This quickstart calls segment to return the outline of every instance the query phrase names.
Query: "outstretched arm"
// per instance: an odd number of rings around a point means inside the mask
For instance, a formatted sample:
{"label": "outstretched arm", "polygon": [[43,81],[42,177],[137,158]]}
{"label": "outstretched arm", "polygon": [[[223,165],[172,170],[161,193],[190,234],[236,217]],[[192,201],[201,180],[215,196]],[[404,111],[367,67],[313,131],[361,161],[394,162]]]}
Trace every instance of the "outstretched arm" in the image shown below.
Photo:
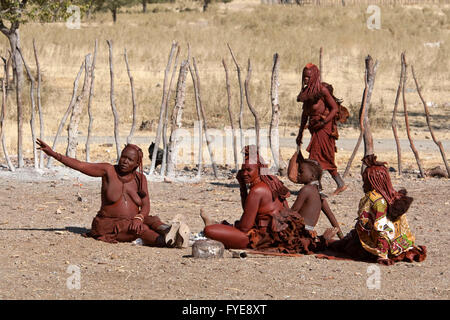
{"label": "outstretched arm", "polygon": [[73,158],[65,156],[61,154],[54,151],[51,147],[41,140],[37,138],[37,144],[39,145],[39,149],[48,155],[54,158],[65,165],[80,172],[93,177],[101,177],[106,175],[108,167],[111,167],[111,165],[107,163],[93,163],[83,162]]}
{"label": "outstretched arm", "polygon": [[308,116],[303,108],[301,118],[301,122],[297,138],[296,137],[296,142],[299,147],[301,143],[302,144],[303,133],[307,123],[308,117]]}
{"label": "outstretched arm", "polygon": [[339,239],[343,239],[344,237],[337,220],[336,219],[333,213],[330,208],[328,202],[325,200],[327,199],[322,199],[322,210],[325,214],[333,227],[338,229],[337,236],[338,234]]}

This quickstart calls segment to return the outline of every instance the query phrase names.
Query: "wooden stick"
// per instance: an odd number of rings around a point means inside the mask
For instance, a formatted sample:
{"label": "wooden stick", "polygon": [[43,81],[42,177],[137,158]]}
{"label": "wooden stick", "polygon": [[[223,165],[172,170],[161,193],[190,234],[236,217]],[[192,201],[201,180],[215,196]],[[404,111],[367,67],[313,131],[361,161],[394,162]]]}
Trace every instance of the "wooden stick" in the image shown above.
{"label": "wooden stick", "polygon": [[135,98],[134,84],[134,80],[129,67],[128,58],[126,48],[124,50],[124,58],[129,79],[130,83],[131,94],[132,106],[132,123],[131,127],[130,132],[127,138],[127,144],[128,144],[132,143],[132,139],[135,131],[136,123],[137,108]]}
{"label": "wooden stick", "polygon": [[272,115],[269,130],[269,142],[275,164],[276,170],[281,176],[286,175],[286,163],[283,161],[280,150],[279,137],[279,124],[280,110],[278,93],[279,81],[279,56],[276,52],[273,57],[273,64],[271,80],[271,93]]}
{"label": "wooden stick", "polygon": [[198,137],[199,141],[198,150],[198,165],[197,178],[201,177],[202,165],[203,153],[202,155],[203,149],[202,151],[203,138],[202,140],[203,134],[202,130],[203,124],[202,117],[200,107],[199,97],[197,83],[194,73],[190,65],[189,66],[189,70],[192,78],[194,90],[194,92],[196,107],[198,123]]}
{"label": "wooden stick", "polygon": [[409,122],[407,109],[407,105],[405,95],[405,90],[407,75],[406,70],[407,72],[407,66],[404,52],[402,55],[402,63],[404,64],[405,72],[403,80],[402,94],[404,110],[404,114],[406,127],[407,134],[410,144],[410,146],[414,154],[417,164],[419,168],[420,175],[423,179],[425,177],[418,151],[415,147],[413,139],[410,132]]}
{"label": "wooden stick", "polygon": [[323,60],[323,49],[324,48],[320,47],[319,54],[319,66],[320,78],[322,82],[324,81],[323,78],[323,74],[322,70],[323,66],[322,62]]}
{"label": "wooden stick", "polygon": [[424,99],[421,93],[419,85],[415,75],[413,66],[411,64],[411,71],[416,85],[417,91],[422,102],[424,107],[426,118],[427,124],[431,135],[434,142],[435,142],[439,149],[445,166],[447,171],[448,177],[450,177],[450,169],[447,160],[445,152],[441,142],[437,140],[434,134],[434,132],[431,125],[431,121],[428,108]]}
{"label": "wooden stick", "polygon": [[171,68],[174,51],[179,45],[173,40],[170,52],[164,75],[163,91],[158,124],[155,140],[155,147],[151,159],[150,175],[154,173],[155,168],[157,152],[158,150],[161,138],[161,134],[163,126],[163,122],[165,111],[167,95],[168,76]]}
{"label": "wooden stick", "polygon": [[[172,90],[173,92],[173,80],[177,70],[178,64],[178,60],[180,51],[180,47],[178,46],[174,64],[173,70],[169,84],[169,88],[167,93],[166,104],[164,112],[164,120],[162,133],[163,147],[163,156],[160,175],[164,176],[166,175],[168,148],[167,133],[169,106],[171,95]],[[181,118],[180,120],[180,128],[181,126]]]}
{"label": "wooden stick", "polygon": [[391,124],[395,141],[396,143],[397,152],[398,166],[398,171],[397,175],[401,177],[403,169],[402,171],[401,151],[401,147],[399,141],[397,129],[397,125],[396,116],[398,104],[400,96],[400,94],[402,91],[403,79],[405,71],[405,67],[403,63],[401,63],[401,70],[399,83],[395,100]]}
{"label": "wooden stick", "polygon": [[378,62],[373,63],[372,57],[367,56],[365,60],[365,86],[359,114],[359,118],[360,134],[354,149],[350,158],[348,162],[344,173],[342,178],[345,178],[349,172],[352,163],[361,143],[364,137],[365,147],[364,155],[371,154],[368,152],[373,152],[373,141],[368,120],[369,111],[367,106],[371,107],[370,106],[371,93],[373,89]]}
{"label": "wooden stick", "polygon": [[241,73],[241,69],[233,52],[229,44],[227,42],[227,45],[231,54],[233,60],[236,66],[237,72],[238,80],[240,91],[240,105],[239,120],[240,140],[240,148],[242,149],[244,146],[243,122],[244,107],[243,105],[244,97],[244,93],[242,84]]}
{"label": "wooden stick", "polygon": [[[73,91],[71,100],[67,109],[61,120],[59,125],[53,142],[52,149],[55,150],[57,144],[57,140],[63,128],[68,116],[72,110],[76,100],[76,95],[78,88],[78,82],[84,68],[85,63],[84,59],[83,61],[80,68],[78,73],[74,81],[73,87]],[[53,157],[49,157],[48,160],[47,164],[47,168],[51,168],[53,163]]]}
{"label": "wooden stick", "polygon": [[245,93],[247,104],[249,108],[255,119],[256,142],[257,148],[257,153],[260,154],[260,131],[259,118],[255,109],[254,109],[250,100],[249,85],[249,83],[251,79],[251,75],[252,71],[250,59],[248,59],[248,70],[246,80],[244,81]]}
{"label": "wooden stick", "polygon": [[228,70],[227,65],[224,59],[222,59],[222,63],[224,67],[225,73],[226,86],[227,94],[227,103],[228,101],[227,108],[231,126],[232,134],[233,155],[234,155],[235,168],[236,172],[239,168],[238,164],[237,145],[235,130],[232,112],[231,107],[231,92],[230,87]]}
{"label": "wooden stick", "polygon": [[91,108],[94,92],[95,68],[96,60],[98,45],[98,40],[96,39],[95,41],[93,59],[91,66],[90,78],[91,80],[90,85],[89,96],[87,105],[87,109],[89,118],[88,130],[87,137],[85,145],[86,153],[86,162],[90,162],[90,142],[92,130],[93,120],[92,106]]}
{"label": "wooden stick", "polygon": [[201,98],[201,91],[200,80],[196,62],[195,58],[193,58],[193,65],[195,73],[196,79],[197,88],[198,100],[201,113],[204,132],[206,142],[208,150],[210,157],[212,167],[215,178],[218,178],[218,172],[214,157],[213,151],[211,147],[211,139],[208,133],[208,130],[206,116],[203,106]]}
{"label": "wooden stick", "polygon": [[[37,52],[35,41],[35,39],[33,39],[33,48],[36,66],[37,78],[37,86],[36,90],[37,100],[38,113],[39,117],[40,131],[40,139],[44,141],[44,119],[42,110],[41,97],[41,85],[42,79],[40,69],[40,65]],[[44,167],[44,153],[41,149],[39,152],[39,166],[42,170]]]}
{"label": "wooden stick", "polygon": [[35,107],[36,109],[35,102],[34,92],[35,84],[35,79],[30,70],[24,58],[20,48],[18,47],[15,49],[18,51],[21,58],[26,71],[26,72],[31,84],[30,87],[31,112],[31,117],[30,122],[32,141],[33,149],[33,153],[34,169],[38,169],[39,165],[38,162],[38,158],[36,145],[36,141],[35,126],[34,127],[35,119]]}
{"label": "wooden stick", "polygon": [[111,107],[114,118],[114,133],[116,148],[117,162],[119,161],[120,155],[121,154],[119,136],[119,115],[118,115],[115,103],[114,90],[114,80],[113,59],[112,44],[112,40],[107,40],[107,42],[109,49],[109,54],[110,76],[110,99]]}
{"label": "wooden stick", "polygon": [[4,76],[2,82],[2,104],[0,118],[0,138],[2,145],[2,147],[6,162],[8,167],[10,171],[14,172],[15,168],[10,159],[6,146],[6,140],[4,132],[4,120],[6,119],[7,101],[7,85],[6,87],[8,73],[7,68],[8,68],[6,59],[2,58],[4,65]]}
{"label": "wooden stick", "polygon": [[89,73],[90,63],[90,58],[91,54],[85,55],[85,69],[83,86],[80,95],[78,95],[72,109],[72,112],[68,128],[68,142],[66,150],[66,156],[74,158],[76,157],[76,151],[78,143],[77,139],[78,137],[78,128],[81,116],[82,110],[82,101],[88,90],[89,83],[89,79],[90,71]]}

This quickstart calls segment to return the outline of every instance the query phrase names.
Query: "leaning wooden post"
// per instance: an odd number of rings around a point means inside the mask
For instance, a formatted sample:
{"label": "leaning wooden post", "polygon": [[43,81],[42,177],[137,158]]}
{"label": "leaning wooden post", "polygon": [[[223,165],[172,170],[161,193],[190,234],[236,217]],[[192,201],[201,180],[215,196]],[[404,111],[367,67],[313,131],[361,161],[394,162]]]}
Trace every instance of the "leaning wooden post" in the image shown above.
{"label": "leaning wooden post", "polygon": [[[38,58],[36,46],[35,41],[35,39],[33,39],[33,47],[36,66],[37,78],[37,85],[36,89],[37,103],[39,117],[40,131],[40,139],[44,141],[44,121],[41,100],[41,85],[42,79],[40,69],[40,64]],[[39,156],[39,166],[42,170],[44,167],[44,152],[40,149]]]}
{"label": "leaning wooden post", "polygon": [[237,145],[235,130],[232,112],[231,109],[231,93],[229,79],[228,69],[226,63],[224,59],[222,59],[222,63],[224,67],[225,73],[226,86],[227,94],[227,102],[228,100],[227,108],[231,126],[232,134],[233,155],[234,155],[235,168],[236,172],[239,169],[238,166]]}
{"label": "leaning wooden post", "polygon": [[242,149],[244,146],[243,122],[244,106],[243,108],[244,100],[244,95],[241,76],[241,69],[233,52],[229,44],[227,44],[233,60],[236,66],[237,72],[238,80],[240,91],[240,105],[239,120],[240,140],[240,148]]}
{"label": "leaning wooden post", "polygon": [[359,114],[359,118],[360,134],[357,142],[350,158],[347,164],[343,177],[345,178],[349,172],[351,165],[356,154],[364,137],[364,144],[365,146],[364,155],[370,154],[370,152],[373,153],[373,141],[368,120],[368,116],[369,112],[371,95],[372,93],[375,80],[376,70],[378,66],[378,60],[374,64],[372,59],[370,55],[365,58],[365,86]]}
{"label": "leaning wooden post", "polygon": [[279,135],[279,126],[280,110],[278,93],[279,81],[279,57],[278,53],[275,53],[273,59],[273,64],[271,80],[271,93],[272,115],[269,130],[269,141],[272,154],[275,163],[276,171],[282,176],[286,175],[286,164],[283,160],[280,152]]}
{"label": "leaning wooden post", "polygon": [[155,145],[151,160],[150,174],[153,174],[155,168],[157,152],[159,147],[163,125],[163,120],[164,118],[167,95],[168,76],[171,68],[174,51],[179,45],[173,40],[170,52],[164,75],[163,91],[158,124],[155,140]]}
{"label": "leaning wooden post", "polygon": [[195,58],[193,58],[193,65],[196,77],[195,76],[196,80],[198,99],[199,105],[202,117],[203,126],[205,138],[210,157],[212,167],[215,178],[218,178],[218,172],[216,164],[214,158],[214,154],[211,145],[211,139],[208,133],[208,130],[206,116],[203,106],[201,98],[200,81],[199,75],[196,63]]}
{"label": "leaning wooden post", "polygon": [[[202,136],[203,138],[202,125],[202,116],[201,114],[199,98],[195,76],[191,66],[189,64],[189,72],[190,72],[193,83],[194,94],[195,100],[196,108],[198,123],[198,139],[199,143],[198,148],[198,163],[197,178],[201,178],[202,167],[203,151],[202,147],[203,141]],[[195,133],[194,136],[195,138]]]}
{"label": "leaning wooden post", "polygon": [[80,95],[77,97],[72,109],[72,112],[68,128],[68,142],[66,150],[66,156],[74,158],[76,157],[76,151],[78,143],[77,141],[78,135],[78,128],[81,116],[82,110],[82,101],[88,89],[89,83],[89,79],[90,71],[89,73],[90,63],[90,58],[91,54],[87,54],[85,58],[85,73],[83,85]]}
{"label": "leaning wooden post", "polygon": [[176,97],[171,119],[171,132],[167,148],[167,176],[174,176],[176,167],[176,160],[177,156],[179,139],[178,135],[179,133],[178,129],[182,128],[182,116],[185,103],[186,89],[186,79],[188,68],[189,60],[185,60],[181,63],[180,67],[176,90]]}
{"label": "leaning wooden post", "polygon": [[35,79],[30,70],[26,62],[20,49],[21,48],[16,48],[17,52],[18,51],[21,58],[26,71],[28,77],[30,81],[30,89],[31,111],[31,117],[30,122],[32,141],[33,150],[33,154],[34,168],[38,169],[39,165],[38,162],[38,158],[36,145],[35,122],[35,107],[36,109],[35,102],[34,92],[35,84]]}
{"label": "leaning wooden post", "polygon": [[110,98],[111,108],[113,113],[114,119],[114,134],[116,147],[117,161],[118,162],[121,154],[120,145],[119,138],[120,140],[119,133],[119,115],[118,115],[115,103],[114,90],[114,80],[113,59],[112,44],[112,40],[107,40],[107,42],[109,49],[109,54],[110,76]]}
{"label": "leaning wooden post", "polygon": [[405,72],[405,66],[402,62],[401,65],[401,70],[399,83],[395,100],[392,118],[392,122],[391,124],[395,141],[396,143],[397,152],[398,166],[398,171],[397,175],[401,176],[402,175],[402,171],[401,148],[399,141],[397,129],[397,124],[396,117],[398,104],[400,96],[400,94],[402,91],[403,79]]}
{"label": "leaning wooden post", "polygon": [[250,59],[248,59],[248,67],[247,76],[244,82],[246,100],[249,108],[255,119],[256,142],[257,148],[257,153],[260,154],[260,129],[259,118],[255,109],[254,109],[252,104],[250,100],[249,85],[250,80],[252,71]]}
{"label": "leaning wooden post", "polygon": [[[76,100],[76,95],[78,88],[78,82],[84,68],[85,63],[84,59],[83,61],[80,68],[78,73],[74,81],[73,87],[73,91],[71,100],[67,109],[61,120],[57,130],[57,132],[54,138],[52,149],[55,150],[57,144],[57,140],[63,128],[68,116],[72,110]],[[51,168],[51,167],[53,163],[53,157],[49,157],[47,164],[47,168]]]}
{"label": "leaning wooden post", "polygon": [[15,168],[10,159],[6,146],[6,141],[4,131],[4,120],[6,119],[7,99],[7,89],[6,85],[7,81],[6,77],[8,76],[6,59],[2,58],[4,65],[4,76],[2,80],[2,102],[0,118],[0,138],[2,145],[2,147],[6,162],[8,167],[10,171],[14,172]]}
{"label": "leaning wooden post", "polygon": [[134,80],[129,67],[128,58],[126,48],[124,50],[124,58],[126,66],[126,68],[130,83],[131,94],[132,106],[132,123],[131,127],[130,132],[127,138],[127,144],[131,144],[133,136],[135,131],[136,123],[136,119],[137,109],[135,100],[134,81]]}
{"label": "leaning wooden post", "polygon": [[88,114],[89,120],[88,128],[87,137],[85,145],[86,155],[86,162],[90,162],[90,142],[92,130],[93,120],[92,106],[91,108],[94,92],[95,68],[97,52],[98,45],[98,41],[96,38],[94,49],[93,60],[91,65],[90,78],[91,79],[87,107]]}
{"label": "leaning wooden post", "polygon": [[364,147],[364,156],[374,154],[373,141],[369,119],[369,112],[368,107],[370,107],[370,102],[375,80],[376,73],[378,65],[378,61],[375,61],[375,63],[370,55],[368,55],[365,60],[366,75],[366,79],[368,86],[366,101],[363,106],[361,117],[363,120],[362,125],[363,123],[363,128],[362,133],[363,131]]}
{"label": "leaning wooden post", "polygon": [[410,144],[410,146],[413,152],[419,169],[420,175],[423,179],[425,177],[418,151],[415,147],[413,139],[410,132],[409,122],[408,115],[406,99],[405,94],[405,90],[407,75],[406,70],[407,72],[407,66],[405,56],[406,55],[402,54],[402,63],[404,64],[405,72],[403,80],[402,94],[404,110],[404,114],[406,127],[407,134]]}
{"label": "leaning wooden post", "polygon": [[[163,152],[163,159],[162,159],[160,175],[165,177],[167,169],[168,148],[167,129],[168,125],[169,109],[170,100],[173,89],[173,80],[177,70],[178,65],[178,61],[180,50],[180,46],[178,46],[173,69],[171,77],[169,84],[169,88],[167,92],[166,104],[164,108],[164,119],[162,132]],[[181,122],[181,118],[180,121]]]}
{"label": "leaning wooden post", "polygon": [[319,54],[319,66],[320,78],[323,83],[323,74],[322,70],[323,66],[323,49],[324,48],[320,47]]}
{"label": "leaning wooden post", "polygon": [[429,111],[425,101],[421,93],[419,85],[415,75],[413,66],[411,64],[411,71],[416,85],[417,91],[422,102],[424,107],[426,118],[427,124],[432,138],[434,142],[435,142],[439,149],[445,166],[447,171],[448,177],[450,177],[450,169],[447,160],[445,152],[441,142],[437,140],[434,134],[434,132],[431,125],[431,119],[430,121]]}

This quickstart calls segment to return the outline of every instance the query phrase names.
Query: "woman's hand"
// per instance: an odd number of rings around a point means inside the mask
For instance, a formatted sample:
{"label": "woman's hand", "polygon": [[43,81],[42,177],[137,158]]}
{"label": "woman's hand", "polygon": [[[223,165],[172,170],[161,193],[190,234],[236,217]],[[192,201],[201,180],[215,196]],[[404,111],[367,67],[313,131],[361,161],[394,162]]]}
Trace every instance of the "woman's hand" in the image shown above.
{"label": "woman's hand", "polygon": [[39,147],[37,149],[42,151],[49,156],[54,157],[55,157],[56,153],[52,150],[52,148],[43,141],[39,139],[36,140],[36,141]]}
{"label": "woman's hand", "polygon": [[129,230],[137,234],[139,234],[142,232],[143,228],[143,222],[142,220],[138,218],[133,218],[131,222],[129,228]]}

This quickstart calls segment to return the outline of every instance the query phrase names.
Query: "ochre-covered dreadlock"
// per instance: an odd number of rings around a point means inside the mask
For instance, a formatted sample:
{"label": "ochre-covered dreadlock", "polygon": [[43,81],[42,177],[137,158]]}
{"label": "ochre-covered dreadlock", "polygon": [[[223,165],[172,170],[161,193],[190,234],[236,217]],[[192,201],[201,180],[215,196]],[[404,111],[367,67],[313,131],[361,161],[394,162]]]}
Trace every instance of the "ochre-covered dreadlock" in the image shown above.
{"label": "ochre-covered dreadlock", "polygon": [[372,188],[383,196],[383,197],[388,203],[388,217],[391,221],[395,221],[408,210],[413,200],[412,196],[408,198],[406,189],[402,189],[398,191],[395,190],[392,184],[389,173],[385,165],[387,163],[377,161],[374,154],[363,157],[362,161],[367,167],[363,173],[363,177],[369,181]]}
{"label": "ochre-covered dreadlock", "polygon": [[321,91],[321,85],[320,72],[317,66],[309,62],[303,69],[302,80],[304,79],[306,70],[311,70],[311,76],[308,83],[306,87],[302,89],[299,95],[298,100],[300,102],[304,102],[308,100],[314,100],[320,97]]}
{"label": "ochre-covered dreadlock", "polygon": [[139,170],[137,173],[135,170],[135,178],[137,179],[138,187],[138,195],[142,198],[143,198],[148,194],[143,190],[142,186],[143,174],[143,152],[141,148],[134,144],[126,144],[126,145],[123,150],[130,148],[136,151],[138,155],[138,166]]}
{"label": "ochre-covered dreadlock", "polygon": [[262,181],[268,186],[272,193],[273,201],[277,198],[282,202],[283,202],[290,196],[290,192],[284,185],[276,176],[264,174],[261,174],[261,168],[268,168],[267,164],[264,163],[264,161],[257,151],[256,145],[251,145],[249,146],[245,146],[242,152],[244,153],[244,161],[250,164],[257,164],[259,172],[259,175]]}

